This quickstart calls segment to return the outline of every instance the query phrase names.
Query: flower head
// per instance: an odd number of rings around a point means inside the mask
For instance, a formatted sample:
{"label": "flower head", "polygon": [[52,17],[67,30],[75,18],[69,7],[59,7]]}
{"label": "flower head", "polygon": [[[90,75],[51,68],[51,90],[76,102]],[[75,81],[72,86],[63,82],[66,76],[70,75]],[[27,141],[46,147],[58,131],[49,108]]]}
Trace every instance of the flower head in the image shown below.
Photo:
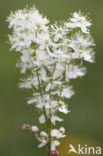
{"label": "flower head", "polygon": [[20,58],[16,66],[21,68],[21,74],[28,74],[22,79],[20,84],[19,82],[19,87],[22,88],[31,89],[33,93],[32,92],[32,97],[29,98],[27,102],[29,104],[34,104],[41,114],[38,118],[40,124],[46,123],[48,129],[47,133],[45,130],[39,132],[39,128],[36,126],[27,124],[23,124],[22,130],[32,133],[40,143],[38,146],[40,148],[45,146],[49,147],[48,151],[51,151],[51,155],[54,156],[60,155],[58,151],[56,151],[56,147],[60,145],[59,139],[65,137],[65,128],[61,126],[58,130],[57,128],[52,129],[52,125],[55,126],[57,121],[62,123],[63,119],[61,117],[57,116],[57,112],[67,114],[70,112],[68,105],[67,99],[70,99],[74,94],[73,88],[71,84],[71,80],[80,77],[84,76],[86,73],[86,69],[84,66],[83,62],[87,61],[91,63],[94,62],[94,51],[93,47],[95,46],[94,41],[90,33],[90,29],[91,23],[83,14],[79,12],[75,12],[70,19],[66,22],[56,22],[51,26],[47,18],[40,14],[38,10],[34,6],[31,8],[26,7],[25,9],[16,11],[13,13],[11,13],[7,20],[9,22],[9,26],[12,30],[12,34],[9,37],[9,41],[11,44],[11,50],[15,49],[15,51],[20,52]]}

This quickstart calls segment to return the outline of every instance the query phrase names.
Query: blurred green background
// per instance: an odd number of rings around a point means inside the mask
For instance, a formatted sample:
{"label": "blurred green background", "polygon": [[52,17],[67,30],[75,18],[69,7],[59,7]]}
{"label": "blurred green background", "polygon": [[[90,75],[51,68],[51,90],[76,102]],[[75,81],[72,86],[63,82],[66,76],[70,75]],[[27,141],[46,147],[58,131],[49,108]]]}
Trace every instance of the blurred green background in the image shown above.
{"label": "blurred green background", "polygon": [[[93,21],[93,25],[91,29],[92,34],[94,37],[96,45],[97,45],[95,49],[96,53],[96,63],[92,64],[86,63],[88,69],[88,73],[84,78],[80,79],[74,80],[74,87],[76,94],[69,102],[72,112],[68,116],[64,116],[64,120],[65,120],[63,124],[66,128],[67,134],[73,135],[74,141],[76,137],[84,139],[90,140],[99,144],[103,144],[103,0],[0,0],[0,156],[46,156],[46,153],[44,149],[39,149],[36,147],[38,143],[33,137],[32,135],[22,132],[21,127],[22,123],[38,124],[37,116],[37,112],[33,106],[26,105],[26,98],[24,97],[29,97],[31,93],[27,91],[23,91],[18,88],[19,79],[21,78],[20,70],[16,68],[15,64],[16,64],[18,58],[18,54],[13,52],[8,51],[10,47],[7,43],[7,35],[9,32],[8,27],[8,23],[5,22],[6,17],[8,16],[11,10],[14,11],[23,8],[27,5],[32,6],[32,4],[35,4],[39,11],[48,17],[52,23],[56,20],[62,19],[64,20],[70,17],[70,13],[79,10],[79,9],[85,13],[90,13],[89,16]],[[65,146],[70,144],[68,143],[69,137],[66,140]],[[61,154],[60,156],[65,156]]]}

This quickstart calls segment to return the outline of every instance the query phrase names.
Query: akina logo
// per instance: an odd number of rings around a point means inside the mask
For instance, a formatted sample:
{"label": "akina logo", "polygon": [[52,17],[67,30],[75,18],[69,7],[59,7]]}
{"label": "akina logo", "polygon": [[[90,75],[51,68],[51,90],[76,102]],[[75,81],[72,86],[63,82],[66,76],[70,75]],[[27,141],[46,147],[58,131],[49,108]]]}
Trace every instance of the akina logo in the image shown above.
{"label": "akina logo", "polygon": [[78,155],[78,154],[81,155],[88,155],[86,154],[91,155],[101,155],[102,153],[102,148],[98,146],[99,147],[95,147],[91,146],[91,147],[86,144],[83,146],[80,144],[77,145],[77,147],[75,147],[71,144],[68,146],[70,147],[68,153],[69,154],[74,153]]}

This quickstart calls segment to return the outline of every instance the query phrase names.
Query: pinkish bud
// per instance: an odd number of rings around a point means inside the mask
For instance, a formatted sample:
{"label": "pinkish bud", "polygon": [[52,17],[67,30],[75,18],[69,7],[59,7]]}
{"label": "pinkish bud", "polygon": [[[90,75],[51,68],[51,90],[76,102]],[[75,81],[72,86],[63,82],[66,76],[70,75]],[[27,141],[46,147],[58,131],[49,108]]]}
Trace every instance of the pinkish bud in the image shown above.
{"label": "pinkish bud", "polygon": [[54,151],[56,152],[51,152],[51,155],[54,156],[58,156],[59,155],[59,151]]}
{"label": "pinkish bud", "polygon": [[56,153],[56,156],[59,155],[59,151],[54,152]]}
{"label": "pinkish bud", "polygon": [[55,156],[55,152],[51,152],[51,155],[54,156]]}
{"label": "pinkish bud", "polygon": [[22,126],[22,130],[27,131],[29,131],[30,127],[30,125],[28,124],[23,124]]}

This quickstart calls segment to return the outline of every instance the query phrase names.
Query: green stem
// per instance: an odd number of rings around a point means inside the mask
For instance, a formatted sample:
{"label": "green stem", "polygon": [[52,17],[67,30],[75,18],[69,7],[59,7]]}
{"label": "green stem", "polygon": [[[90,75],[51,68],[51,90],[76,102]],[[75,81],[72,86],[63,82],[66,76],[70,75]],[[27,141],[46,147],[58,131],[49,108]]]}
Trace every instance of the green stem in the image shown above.
{"label": "green stem", "polygon": [[[51,89],[50,87],[49,96],[50,109],[49,114],[49,126],[48,133],[49,137],[48,146],[48,156],[51,156],[51,140],[52,140],[51,136],[52,124],[51,120],[52,116],[52,111],[51,113],[52,109],[51,100],[52,100],[51,93]],[[56,62],[55,62],[53,71],[50,82],[51,84],[52,87],[54,73],[56,68]]]}
{"label": "green stem", "polygon": [[[57,111],[59,108],[59,101],[60,101],[62,97],[61,97],[63,89],[63,86],[61,86],[60,90],[60,94],[57,101],[58,101]],[[65,79],[66,69],[66,65],[65,63],[65,68],[63,73],[62,84],[63,85],[64,85]],[[56,111],[54,114],[55,116]]]}
{"label": "green stem", "polygon": [[[38,70],[36,70],[38,81],[40,93],[41,99],[43,103],[43,94],[41,84]],[[48,125],[48,119],[47,118],[45,106],[43,106],[43,112],[45,117],[46,123]],[[47,127],[48,127],[48,126],[47,126]]]}

